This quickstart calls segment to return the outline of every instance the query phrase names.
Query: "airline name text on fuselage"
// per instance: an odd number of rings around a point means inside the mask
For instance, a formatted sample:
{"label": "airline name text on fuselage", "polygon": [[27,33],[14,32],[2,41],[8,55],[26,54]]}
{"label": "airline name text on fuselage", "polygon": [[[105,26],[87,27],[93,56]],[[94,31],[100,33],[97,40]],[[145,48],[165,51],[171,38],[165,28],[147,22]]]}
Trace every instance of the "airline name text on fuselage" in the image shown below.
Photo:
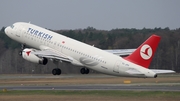
{"label": "airline name text on fuselage", "polygon": [[30,28],[28,28],[27,32],[38,36],[48,40],[51,40],[53,36],[50,35],[37,30]]}

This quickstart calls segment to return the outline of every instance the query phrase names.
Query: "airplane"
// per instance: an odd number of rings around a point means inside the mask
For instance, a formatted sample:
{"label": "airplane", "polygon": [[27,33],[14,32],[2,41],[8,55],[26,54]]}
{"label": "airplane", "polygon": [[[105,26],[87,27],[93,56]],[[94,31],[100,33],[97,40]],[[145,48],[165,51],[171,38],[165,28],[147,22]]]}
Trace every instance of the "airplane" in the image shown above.
{"label": "airplane", "polygon": [[[59,62],[65,62],[70,63],[73,65],[84,67],[80,70],[81,74],[88,74],[90,69],[100,72],[104,74],[116,76],[130,77],[147,78],[156,78],[158,74],[167,73],[172,73],[176,72],[172,70],[150,69],[149,70],[149,66],[160,41],[160,36],[153,34],[143,43],[136,49],[112,50],[102,50],[96,47],[87,44],[62,35],[52,31],[46,29],[30,23],[22,22],[17,22],[5,28],[5,34],[12,39],[22,44],[21,45],[22,51],[20,51],[20,55],[26,60],[31,62],[40,64],[45,65],[48,63],[48,60],[51,60],[58,66],[52,70],[52,75],[60,75],[62,70],[58,67]],[[129,55],[124,58],[118,55]],[[26,45],[34,48],[25,48]]]}

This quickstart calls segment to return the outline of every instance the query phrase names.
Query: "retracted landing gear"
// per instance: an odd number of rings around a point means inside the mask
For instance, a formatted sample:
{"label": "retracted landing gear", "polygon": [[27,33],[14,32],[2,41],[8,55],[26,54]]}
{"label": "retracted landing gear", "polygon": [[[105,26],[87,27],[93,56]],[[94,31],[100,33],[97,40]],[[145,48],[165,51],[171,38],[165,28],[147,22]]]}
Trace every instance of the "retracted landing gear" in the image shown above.
{"label": "retracted landing gear", "polygon": [[80,72],[82,73],[80,74],[89,74],[89,69],[87,68],[81,68]]}

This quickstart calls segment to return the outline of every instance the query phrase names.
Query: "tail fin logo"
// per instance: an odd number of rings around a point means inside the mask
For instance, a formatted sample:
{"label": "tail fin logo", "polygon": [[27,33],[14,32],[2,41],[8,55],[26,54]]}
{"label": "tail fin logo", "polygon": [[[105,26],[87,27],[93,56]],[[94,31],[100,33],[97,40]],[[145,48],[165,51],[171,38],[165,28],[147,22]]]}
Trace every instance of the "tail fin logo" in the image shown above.
{"label": "tail fin logo", "polygon": [[143,59],[146,60],[150,59],[151,58],[153,53],[152,50],[152,48],[148,45],[146,44],[142,46],[140,50],[140,54]]}

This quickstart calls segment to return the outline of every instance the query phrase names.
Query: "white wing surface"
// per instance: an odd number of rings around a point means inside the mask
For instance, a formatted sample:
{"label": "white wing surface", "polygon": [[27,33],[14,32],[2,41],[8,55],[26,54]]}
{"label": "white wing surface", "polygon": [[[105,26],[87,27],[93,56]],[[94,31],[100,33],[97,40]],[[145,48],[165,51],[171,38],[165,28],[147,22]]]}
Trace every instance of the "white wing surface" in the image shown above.
{"label": "white wing surface", "polygon": [[39,57],[45,57],[51,59],[64,61],[68,62],[72,62],[72,60],[67,56],[59,52],[56,52],[52,50],[48,49],[44,50],[41,50],[33,52],[32,53]]}
{"label": "white wing surface", "polygon": [[170,73],[175,73],[175,71],[171,70],[166,70],[154,69],[149,69],[151,70],[157,74],[161,74]]}
{"label": "white wing surface", "polygon": [[115,49],[111,50],[103,50],[109,52],[116,55],[122,56],[129,55],[135,51],[137,49]]}

